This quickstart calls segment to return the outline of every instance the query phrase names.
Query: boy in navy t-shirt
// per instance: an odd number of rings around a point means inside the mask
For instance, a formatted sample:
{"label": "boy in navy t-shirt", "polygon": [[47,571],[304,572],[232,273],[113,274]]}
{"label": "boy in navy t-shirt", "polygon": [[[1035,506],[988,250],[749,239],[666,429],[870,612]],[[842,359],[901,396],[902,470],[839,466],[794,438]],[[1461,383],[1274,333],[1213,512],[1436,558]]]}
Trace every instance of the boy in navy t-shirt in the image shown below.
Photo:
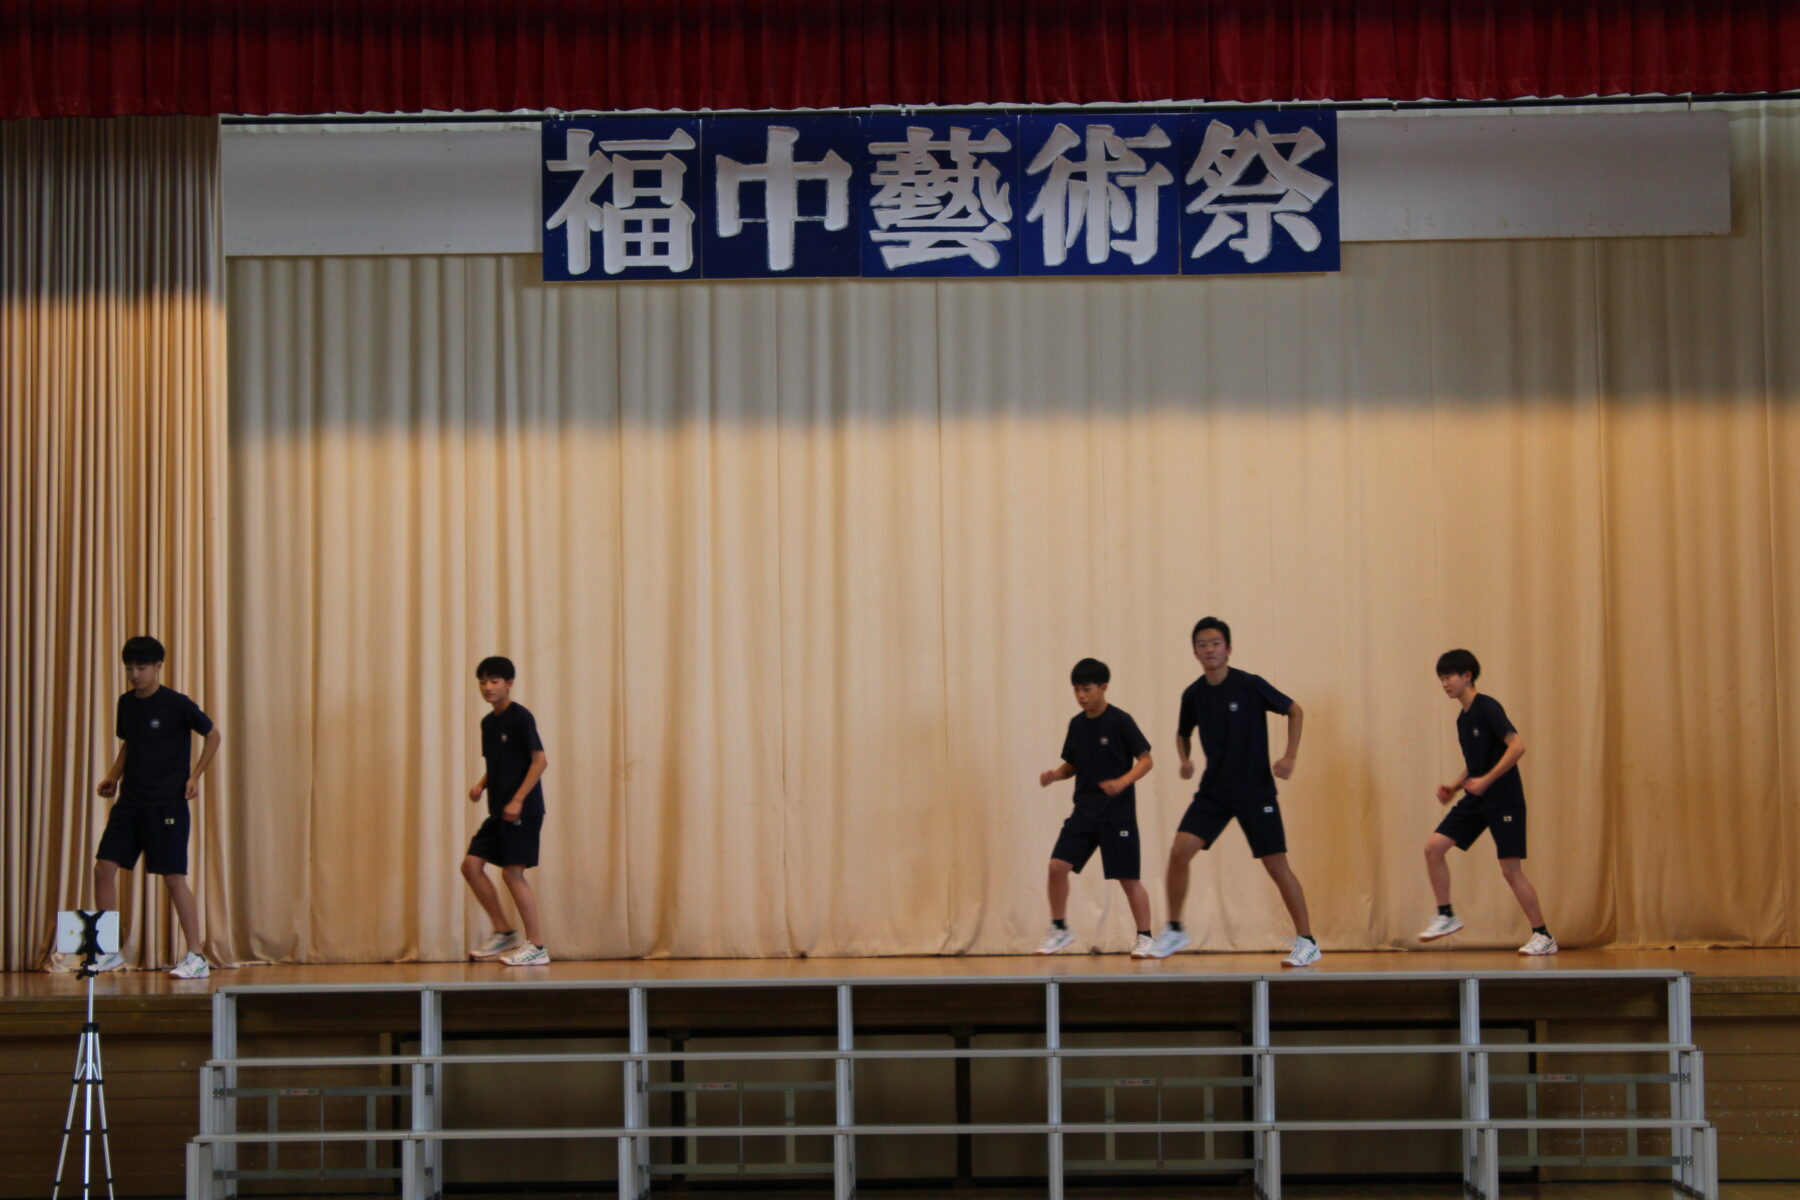
{"label": "boy in navy t-shirt", "polygon": [[[96,790],[101,797],[117,797],[96,852],[94,883],[96,903],[101,911],[118,910],[118,871],[133,869],[142,855],[147,872],[162,875],[186,941],[187,953],[169,973],[180,979],[206,978],[211,967],[203,954],[197,902],[188,880],[189,801],[199,798],[200,779],[214,758],[222,739],[210,718],[187,696],[160,685],[165,649],[155,637],[139,636],[127,640],[121,653],[130,689],[118,698],[115,732],[123,745]],[[96,960],[96,969],[109,970],[123,965],[122,955],[114,951]],[[198,761],[192,758],[192,735],[204,738]]]}
{"label": "boy in navy t-shirt", "polygon": [[[1192,857],[1211,846],[1234,818],[1241,825],[1251,850],[1276,885],[1297,931],[1284,966],[1312,966],[1322,954],[1312,934],[1303,887],[1290,866],[1275,781],[1291,777],[1301,737],[1303,710],[1261,677],[1230,667],[1231,641],[1229,626],[1217,617],[1204,617],[1191,630],[1191,646],[1205,673],[1183,692],[1177,742],[1182,780],[1194,777],[1190,736],[1197,729],[1206,763],[1197,792],[1180,823],[1169,856],[1166,881],[1169,909],[1168,924],[1154,942],[1153,957],[1166,957],[1186,947],[1191,941],[1181,922]],[[1270,711],[1287,717],[1287,740],[1283,756],[1271,765],[1266,718]]]}
{"label": "boy in navy t-shirt", "polygon": [[1075,941],[1065,919],[1071,873],[1078,873],[1098,848],[1105,878],[1120,881],[1138,930],[1132,957],[1150,957],[1150,904],[1141,882],[1134,784],[1152,768],[1149,743],[1129,714],[1106,701],[1110,669],[1100,661],[1084,657],[1070,672],[1075,698],[1082,711],[1070,720],[1058,767],[1040,773],[1040,786],[1075,777],[1074,812],[1065,820],[1050,859],[1047,890],[1052,924],[1037,954],[1054,954]]}
{"label": "boy in navy t-shirt", "polygon": [[[479,691],[493,709],[481,722],[482,750],[487,769],[469,791],[470,802],[477,802],[487,791],[489,814],[470,843],[460,871],[491,921],[495,932],[486,943],[470,955],[478,960],[497,957],[507,966],[538,966],[550,963],[540,929],[538,904],[524,871],[536,866],[545,808],[540,779],[548,764],[532,713],[509,697],[517,674],[513,663],[505,657],[489,656],[475,668]],[[502,877],[517,907],[524,935],[509,927],[499,896],[485,869],[489,862],[502,867]]]}
{"label": "boy in navy t-shirt", "polygon": [[1536,890],[1521,868],[1527,851],[1525,799],[1517,764],[1527,747],[1499,702],[1475,689],[1481,666],[1471,651],[1458,649],[1441,654],[1435,669],[1442,689],[1462,707],[1455,723],[1466,768],[1454,782],[1437,787],[1437,799],[1448,806],[1460,790],[1465,794],[1446,815],[1424,847],[1428,874],[1438,907],[1437,915],[1419,937],[1425,941],[1436,940],[1464,928],[1451,905],[1450,871],[1445,857],[1452,846],[1467,851],[1485,830],[1492,832],[1501,870],[1534,931],[1519,953],[1533,956],[1555,954],[1560,949],[1545,924]]}

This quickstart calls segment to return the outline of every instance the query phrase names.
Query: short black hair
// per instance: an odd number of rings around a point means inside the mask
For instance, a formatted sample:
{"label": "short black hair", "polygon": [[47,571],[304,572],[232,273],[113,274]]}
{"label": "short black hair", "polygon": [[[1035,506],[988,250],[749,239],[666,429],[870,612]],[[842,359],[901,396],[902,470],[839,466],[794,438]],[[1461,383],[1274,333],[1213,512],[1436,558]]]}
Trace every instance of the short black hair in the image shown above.
{"label": "short black hair", "polygon": [[1099,660],[1089,657],[1079,661],[1071,670],[1071,683],[1077,687],[1089,684],[1107,684],[1110,680],[1110,671],[1107,665]]}
{"label": "short black hair", "polygon": [[1228,648],[1232,645],[1232,637],[1229,625],[1221,619],[1213,616],[1204,616],[1194,626],[1190,635],[1190,645],[1196,640],[1202,631],[1210,628],[1218,630],[1222,636]]}
{"label": "short black hair", "polygon": [[1475,655],[1466,649],[1454,649],[1439,655],[1436,666],[1436,674],[1442,676],[1468,673],[1473,681],[1479,678],[1481,671],[1480,665]]}
{"label": "short black hair", "polygon": [[477,679],[497,678],[512,682],[516,677],[516,670],[512,660],[503,656],[487,656],[476,666],[475,675]]}
{"label": "short black hair", "polygon": [[121,654],[122,661],[126,666],[159,664],[165,661],[165,648],[156,638],[146,635],[140,635],[129,638],[124,645]]}

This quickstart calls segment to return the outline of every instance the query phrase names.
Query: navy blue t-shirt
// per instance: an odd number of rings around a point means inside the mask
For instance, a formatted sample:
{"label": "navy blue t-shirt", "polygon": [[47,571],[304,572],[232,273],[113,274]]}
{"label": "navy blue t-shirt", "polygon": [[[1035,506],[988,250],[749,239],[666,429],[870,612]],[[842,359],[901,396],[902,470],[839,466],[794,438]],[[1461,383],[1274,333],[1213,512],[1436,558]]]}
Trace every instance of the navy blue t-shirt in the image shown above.
{"label": "navy blue t-shirt", "polygon": [[[533,716],[523,705],[513,702],[503,711],[486,714],[481,721],[482,754],[486,762],[488,808],[491,815],[498,816],[513,799],[529,770],[532,752],[544,749]],[[535,784],[522,805],[521,815],[536,815],[545,813],[542,785]]]}
{"label": "navy blue t-shirt", "polygon": [[161,686],[147,698],[128,691],[119,697],[116,715],[116,736],[125,743],[125,759],[120,791],[121,802],[134,806],[185,802],[186,784],[192,770],[192,735],[205,735],[213,729],[213,722],[188,696]]}
{"label": "navy blue t-shirt", "polygon": [[[1494,697],[1478,693],[1469,708],[1457,715],[1456,724],[1459,742],[1470,779],[1485,774],[1505,755],[1507,735],[1516,732],[1502,705]],[[1495,805],[1522,803],[1524,796],[1519,769],[1515,766],[1492,783],[1483,796],[1464,799]]]}
{"label": "navy blue t-shirt", "polygon": [[1122,709],[1109,704],[1098,716],[1090,717],[1084,712],[1077,713],[1070,721],[1062,751],[1062,760],[1076,768],[1074,802],[1078,810],[1097,814],[1135,803],[1135,784],[1128,786],[1116,796],[1109,797],[1100,788],[1100,782],[1118,778],[1131,770],[1137,758],[1149,752],[1150,745],[1131,716]]}
{"label": "navy blue t-shirt", "polygon": [[1204,675],[1184,690],[1180,705],[1179,736],[1185,737],[1197,728],[1206,762],[1197,793],[1225,801],[1260,802],[1276,796],[1276,787],[1271,767],[1266,713],[1288,714],[1293,701],[1259,676],[1229,667],[1226,676],[1218,685],[1209,684]]}

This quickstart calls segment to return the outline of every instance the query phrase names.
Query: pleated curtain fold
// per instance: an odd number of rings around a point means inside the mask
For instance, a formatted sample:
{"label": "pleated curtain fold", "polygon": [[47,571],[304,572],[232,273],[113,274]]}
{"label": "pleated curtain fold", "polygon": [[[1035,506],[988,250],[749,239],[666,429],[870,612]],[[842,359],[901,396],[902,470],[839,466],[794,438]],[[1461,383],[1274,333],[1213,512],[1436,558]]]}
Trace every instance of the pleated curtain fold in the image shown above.
{"label": "pleated curtain fold", "polygon": [[[4,481],[0,489],[6,584],[0,604],[0,883],[0,963],[10,970],[38,965],[57,908],[92,905],[91,861],[110,803],[94,793],[115,750],[113,705],[126,686],[118,652],[128,635],[153,633],[170,651],[164,680],[221,717],[227,705],[226,401],[217,127],[211,118],[123,118],[0,122],[0,413],[4,413]],[[234,875],[222,848],[233,842],[226,790],[215,772],[195,804],[190,876],[200,891],[214,954],[236,956],[226,916]],[[144,963],[172,962],[183,948],[162,884],[139,869],[121,877],[126,951]]]}

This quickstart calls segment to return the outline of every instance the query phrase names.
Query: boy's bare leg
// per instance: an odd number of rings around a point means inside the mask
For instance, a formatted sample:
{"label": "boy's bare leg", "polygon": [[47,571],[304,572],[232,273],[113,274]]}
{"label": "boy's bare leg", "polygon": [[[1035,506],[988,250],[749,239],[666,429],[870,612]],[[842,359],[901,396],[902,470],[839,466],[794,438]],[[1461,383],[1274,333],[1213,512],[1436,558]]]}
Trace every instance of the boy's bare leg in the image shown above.
{"label": "boy's bare leg", "polygon": [[1139,931],[1150,930],[1151,908],[1147,891],[1139,879],[1120,880],[1121,887],[1124,891],[1135,922],[1134,928]]}
{"label": "boy's bare leg", "polygon": [[197,902],[186,875],[165,875],[163,878],[173,904],[190,953],[201,953],[202,944]]}
{"label": "boy's bare leg", "polygon": [[1177,832],[1171,847],[1166,874],[1166,892],[1168,904],[1168,921],[1180,922],[1189,885],[1189,865],[1192,859],[1206,844],[1199,838],[1187,832]]}
{"label": "boy's bare leg", "polygon": [[470,854],[462,861],[461,872],[471,890],[491,921],[493,929],[497,932],[509,928],[496,888],[485,872],[486,861]]}
{"label": "boy's bare leg", "polygon": [[1260,861],[1278,888],[1299,936],[1312,937],[1307,906],[1302,886],[1290,866],[1285,852],[1266,856]]}
{"label": "boy's bare leg", "polygon": [[117,879],[120,868],[118,864],[109,860],[97,859],[94,866],[94,882],[95,902],[99,911],[118,911],[118,892]]}
{"label": "boy's bare leg", "polygon": [[1442,906],[1451,904],[1451,878],[1446,856],[1455,843],[1445,835],[1434,832],[1427,840],[1424,850],[1428,875],[1437,905]]}
{"label": "boy's bare leg", "polygon": [[1052,921],[1066,919],[1067,904],[1071,886],[1070,875],[1073,869],[1072,864],[1062,860],[1052,858],[1049,863],[1047,885],[1047,894]]}
{"label": "boy's bare leg", "polygon": [[1537,893],[1534,886],[1525,875],[1522,868],[1522,860],[1517,858],[1500,859],[1500,868],[1532,927],[1536,929],[1545,925]]}
{"label": "boy's bare leg", "polygon": [[1044,885],[1044,891],[1049,897],[1049,920],[1054,921],[1065,921],[1069,916],[1069,873],[1075,870],[1075,866],[1057,858],[1050,858],[1049,863],[1049,882]]}
{"label": "boy's bare leg", "polygon": [[526,868],[522,866],[507,866],[502,868],[503,878],[519,912],[527,941],[538,946],[544,945],[539,925],[539,911],[534,891],[526,878]]}

